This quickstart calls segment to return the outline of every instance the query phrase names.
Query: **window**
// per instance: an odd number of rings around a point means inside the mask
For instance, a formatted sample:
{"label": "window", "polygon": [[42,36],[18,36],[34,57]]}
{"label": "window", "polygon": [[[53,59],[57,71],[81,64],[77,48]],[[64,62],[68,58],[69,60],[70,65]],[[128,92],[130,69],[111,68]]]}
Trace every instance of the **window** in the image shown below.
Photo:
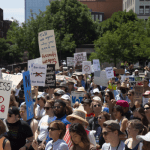
{"label": "window", "polygon": [[99,20],[102,21],[102,15],[99,15]]}
{"label": "window", "polygon": [[94,15],[96,16],[96,21],[98,18],[98,14]]}
{"label": "window", "polygon": [[140,6],[139,9],[139,14],[144,14],[144,6]]}
{"label": "window", "polygon": [[150,6],[145,6],[145,14],[150,14]]}
{"label": "window", "polygon": [[92,15],[92,19],[94,20],[94,15]]}

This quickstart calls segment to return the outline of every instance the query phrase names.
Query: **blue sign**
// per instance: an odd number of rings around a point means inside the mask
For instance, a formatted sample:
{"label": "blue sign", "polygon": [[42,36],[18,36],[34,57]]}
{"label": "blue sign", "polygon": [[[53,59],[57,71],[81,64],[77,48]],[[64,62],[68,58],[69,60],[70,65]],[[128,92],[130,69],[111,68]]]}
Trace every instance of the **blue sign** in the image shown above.
{"label": "blue sign", "polygon": [[30,75],[29,71],[27,71],[23,73],[23,81],[24,89],[25,99],[26,105],[27,119],[28,120],[34,117],[33,108],[33,102],[32,97],[31,86]]}

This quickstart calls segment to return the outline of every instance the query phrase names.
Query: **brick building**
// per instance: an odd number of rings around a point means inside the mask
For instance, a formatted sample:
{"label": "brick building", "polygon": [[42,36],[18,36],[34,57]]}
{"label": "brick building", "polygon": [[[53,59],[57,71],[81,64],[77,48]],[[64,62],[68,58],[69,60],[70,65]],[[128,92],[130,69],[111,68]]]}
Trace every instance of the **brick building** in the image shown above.
{"label": "brick building", "polygon": [[7,32],[10,27],[10,26],[12,22],[13,21],[7,20],[3,20],[3,9],[0,8],[0,38],[6,38],[7,36]]}
{"label": "brick building", "polygon": [[[111,17],[114,12],[122,11],[122,9],[123,1],[121,0],[77,0],[81,2],[82,2],[82,3],[87,5],[89,9],[90,8],[92,11],[93,12],[103,12],[104,14],[104,20],[105,20]],[[96,18],[98,17],[99,21],[101,18],[101,16],[99,15]]]}

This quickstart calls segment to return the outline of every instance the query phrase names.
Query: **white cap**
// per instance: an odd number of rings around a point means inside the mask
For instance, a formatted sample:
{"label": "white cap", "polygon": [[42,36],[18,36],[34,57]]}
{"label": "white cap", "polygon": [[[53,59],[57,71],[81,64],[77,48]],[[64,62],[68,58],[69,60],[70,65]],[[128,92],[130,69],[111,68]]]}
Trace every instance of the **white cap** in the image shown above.
{"label": "white cap", "polygon": [[95,96],[94,95],[93,100],[97,100],[101,101],[101,98],[99,96]]}
{"label": "white cap", "polygon": [[38,95],[37,98],[41,98],[41,97],[45,98],[42,94],[40,95]]}
{"label": "white cap", "polygon": [[99,89],[97,88],[96,87],[93,91],[93,93],[100,93]]}
{"label": "white cap", "polygon": [[69,95],[65,94],[62,96],[61,97],[61,98],[67,100],[71,101],[71,99]]}
{"label": "white cap", "polygon": [[137,135],[136,138],[138,140],[143,140],[149,142],[150,142],[150,132],[146,133],[148,134],[141,136],[143,135]]}

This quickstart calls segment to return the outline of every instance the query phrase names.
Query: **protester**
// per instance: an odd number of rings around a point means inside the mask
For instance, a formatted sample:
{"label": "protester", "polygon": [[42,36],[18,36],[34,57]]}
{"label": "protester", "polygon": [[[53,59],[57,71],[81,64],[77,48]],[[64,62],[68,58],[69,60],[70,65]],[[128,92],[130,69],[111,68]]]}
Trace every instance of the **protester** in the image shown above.
{"label": "protester", "polygon": [[150,124],[150,103],[146,103],[144,106],[145,115],[146,115],[148,122],[149,120],[149,126]]}
{"label": "protester", "polygon": [[68,92],[68,87],[66,82],[61,82],[59,86],[60,89],[64,91],[65,91],[66,95]]}
{"label": "protester", "polygon": [[148,103],[150,96],[150,91],[145,91],[145,93],[143,95],[143,106],[147,103]]}
{"label": "protester", "polygon": [[12,94],[10,95],[9,108],[13,106],[14,106],[18,107],[18,103],[16,102],[15,98]]}
{"label": "protester", "polygon": [[143,85],[143,87],[149,87],[149,79],[148,78],[144,78]]}
{"label": "protester", "polygon": [[[63,139],[63,138],[65,134],[66,130],[65,124],[58,120],[54,120],[56,121],[51,122],[48,129],[49,133],[49,137],[50,137],[54,140],[49,141],[46,145],[45,150],[69,150],[68,147],[68,146],[64,140]],[[35,139],[32,144],[33,148],[36,150],[37,150],[41,147],[38,148],[38,143]]]}
{"label": "protester", "polygon": [[21,120],[20,121],[19,114],[19,109],[16,107],[14,106],[9,108],[8,115],[6,120],[4,120],[4,122],[6,125],[8,129],[7,134],[8,134],[8,138],[11,144],[11,149],[14,150],[25,149],[27,148],[28,149],[31,145],[33,139],[33,135],[32,131],[30,127],[25,121]]}
{"label": "protester", "polygon": [[74,82],[73,81],[69,81],[68,84],[68,89],[69,97],[71,95],[71,91],[75,91],[74,84]]}
{"label": "protester", "polygon": [[65,94],[62,96],[61,95],[61,100],[63,100],[66,104],[67,106],[71,106],[71,99],[69,95]]}
{"label": "protester", "polygon": [[61,96],[65,94],[65,91],[60,89],[58,89],[55,93],[55,89],[54,92],[55,100],[57,100],[61,98]]}
{"label": "protester", "polygon": [[75,123],[71,125],[69,129],[69,134],[70,132],[71,139],[73,143],[73,145],[70,150],[96,150],[96,149],[93,144],[91,144],[89,140],[86,132],[83,126],[81,126],[83,125],[79,123]]}
{"label": "protester", "polygon": [[85,84],[84,77],[82,73],[79,73],[78,75],[77,73],[78,79],[79,80],[81,81],[81,87],[82,85],[85,89]]}
{"label": "protester", "polygon": [[11,150],[11,147],[10,142],[6,137],[8,136],[4,133],[6,133],[6,127],[2,120],[0,120],[0,150]]}

